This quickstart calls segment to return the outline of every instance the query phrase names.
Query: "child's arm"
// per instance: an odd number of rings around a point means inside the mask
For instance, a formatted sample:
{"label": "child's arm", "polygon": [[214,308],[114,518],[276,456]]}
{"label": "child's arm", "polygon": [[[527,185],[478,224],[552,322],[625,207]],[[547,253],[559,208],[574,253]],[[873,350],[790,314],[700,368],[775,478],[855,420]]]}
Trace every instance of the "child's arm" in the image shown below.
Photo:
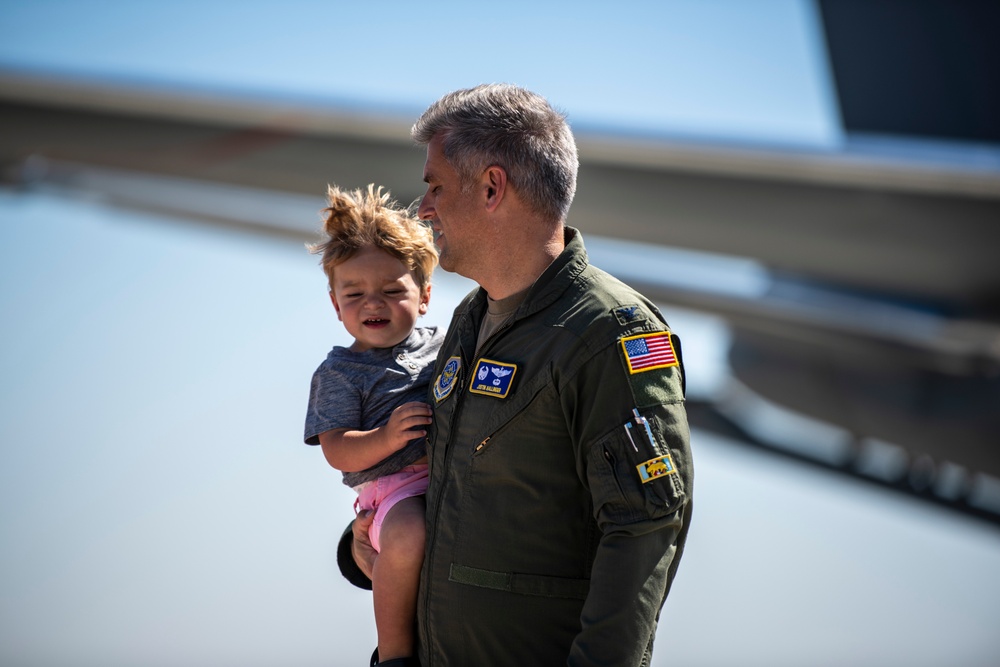
{"label": "child's arm", "polygon": [[386,424],[368,431],[364,431],[342,428],[323,432],[318,436],[322,450],[329,464],[333,467],[344,472],[355,472],[366,470],[402,448],[412,439],[426,435],[426,430],[418,427],[431,424],[432,411],[429,405],[421,402],[410,402],[397,407],[391,414]]}

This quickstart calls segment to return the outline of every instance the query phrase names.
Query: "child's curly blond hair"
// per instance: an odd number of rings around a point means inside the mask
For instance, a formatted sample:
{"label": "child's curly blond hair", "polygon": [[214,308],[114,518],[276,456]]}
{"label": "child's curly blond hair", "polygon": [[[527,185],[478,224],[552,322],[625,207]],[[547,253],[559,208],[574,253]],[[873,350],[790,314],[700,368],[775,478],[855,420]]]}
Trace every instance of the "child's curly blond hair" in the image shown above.
{"label": "child's curly blond hair", "polygon": [[322,255],[321,264],[332,289],[335,267],[354,256],[358,251],[368,246],[379,248],[400,260],[414,275],[418,287],[423,291],[429,283],[438,258],[431,229],[416,218],[412,210],[399,206],[383,188],[369,184],[366,190],[343,190],[334,185],[328,186],[329,207],[323,209],[325,240],[308,246],[310,253]]}

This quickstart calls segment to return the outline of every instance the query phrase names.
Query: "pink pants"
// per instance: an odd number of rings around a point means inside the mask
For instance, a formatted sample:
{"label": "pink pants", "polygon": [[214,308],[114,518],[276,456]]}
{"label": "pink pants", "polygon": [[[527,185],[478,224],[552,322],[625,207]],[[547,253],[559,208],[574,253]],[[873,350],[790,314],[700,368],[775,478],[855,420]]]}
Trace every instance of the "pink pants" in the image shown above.
{"label": "pink pants", "polygon": [[355,511],[375,509],[375,518],[369,529],[369,537],[375,550],[380,553],[380,533],[382,524],[389,511],[395,504],[404,499],[425,494],[428,484],[428,467],[426,463],[406,467],[398,472],[364,483],[355,488],[359,495],[355,503]]}

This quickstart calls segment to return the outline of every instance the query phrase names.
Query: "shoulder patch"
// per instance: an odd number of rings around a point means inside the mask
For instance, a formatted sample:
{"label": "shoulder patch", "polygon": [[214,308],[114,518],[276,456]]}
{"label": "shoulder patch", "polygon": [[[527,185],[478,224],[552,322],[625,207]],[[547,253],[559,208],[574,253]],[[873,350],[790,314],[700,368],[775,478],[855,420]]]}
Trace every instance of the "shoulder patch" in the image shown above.
{"label": "shoulder patch", "polygon": [[445,399],[451,392],[457,379],[458,373],[461,367],[461,358],[457,356],[452,356],[447,361],[442,372],[435,381],[433,389],[433,393],[437,403]]}
{"label": "shoulder patch", "polygon": [[630,374],[634,374],[667,367],[680,365],[674,350],[669,330],[660,332],[648,333],[625,337],[620,340],[625,361]]}

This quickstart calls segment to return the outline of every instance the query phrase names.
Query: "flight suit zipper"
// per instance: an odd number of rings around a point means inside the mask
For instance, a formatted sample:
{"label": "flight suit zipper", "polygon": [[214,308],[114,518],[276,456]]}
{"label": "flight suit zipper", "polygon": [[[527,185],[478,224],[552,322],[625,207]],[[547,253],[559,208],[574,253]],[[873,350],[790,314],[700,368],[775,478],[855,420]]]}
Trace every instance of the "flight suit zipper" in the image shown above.
{"label": "flight suit zipper", "polygon": [[494,341],[500,334],[510,328],[514,321],[514,317],[512,315],[480,345],[476,346],[474,357],[476,359],[482,358],[482,353],[486,350],[490,343]]}
{"label": "flight suit zipper", "polygon": [[[482,353],[489,345],[493,341],[503,332],[510,328],[514,321],[514,315],[512,315],[496,330],[492,333],[482,345],[477,346],[475,357],[477,359],[482,359]],[[490,439],[504,430],[507,426],[506,424],[497,431],[483,439],[474,449],[473,455],[481,451]]]}

